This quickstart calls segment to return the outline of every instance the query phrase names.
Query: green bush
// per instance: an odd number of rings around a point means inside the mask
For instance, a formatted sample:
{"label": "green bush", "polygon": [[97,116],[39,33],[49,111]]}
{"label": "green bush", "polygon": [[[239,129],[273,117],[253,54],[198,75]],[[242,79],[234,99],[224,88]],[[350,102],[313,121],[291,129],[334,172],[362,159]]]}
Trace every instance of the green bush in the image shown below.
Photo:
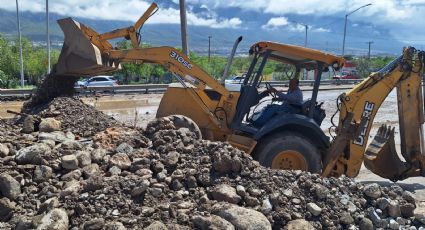
{"label": "green bush", "polygon": [[0,88],[17,88],[15,87],[19,86],[19,81],[15,78],[11,77],[7,75],[1,70],[0,71]]}

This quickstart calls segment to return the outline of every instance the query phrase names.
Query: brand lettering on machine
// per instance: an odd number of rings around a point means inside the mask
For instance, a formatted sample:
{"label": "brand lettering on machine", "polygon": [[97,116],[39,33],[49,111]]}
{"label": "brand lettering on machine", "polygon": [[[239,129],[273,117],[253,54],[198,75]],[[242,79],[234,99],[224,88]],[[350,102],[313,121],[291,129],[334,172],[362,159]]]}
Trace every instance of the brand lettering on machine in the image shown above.
{"label": "brand lettering on machine", "polygon": [[193,66],[181,56],[174,51],[171,51],[170,53],[170,57],[176,60],[184,66],[190,70],[192,70],[192,68]]}
{"label": "brand lettering on machine", "polygon": [[367,119],[363,127],[361,127],[361,132],[357,138],[355,139],[353,143],[357,145],[362,146],[364,145],[366,132],[370,121],[370,117],[374,108],[375,104],[366,101],[365,103],[364,110],[362,114],[362,118],[364,117]]}

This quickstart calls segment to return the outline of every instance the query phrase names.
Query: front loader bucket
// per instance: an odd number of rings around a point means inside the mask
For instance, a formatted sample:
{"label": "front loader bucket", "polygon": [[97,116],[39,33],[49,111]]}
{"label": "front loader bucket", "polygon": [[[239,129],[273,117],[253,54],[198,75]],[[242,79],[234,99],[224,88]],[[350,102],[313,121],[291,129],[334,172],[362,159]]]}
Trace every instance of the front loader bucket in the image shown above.
{"label": "front loader bucket", "polygon": [[367,168],[374,173],[384,178],[389,179],[393,181],[404,179],[404,174],[408,171],[409,167],[406,162],[401,161],[398,155],[395,147],[394,136],[394,128],[384,125],[382,125],[378,130],[378,132],[371,143],[368,147],[366,151],[365,156],[364,163]]}
{"label": "front loader bucket", "polygon": [[82,76],[86,76],[104,74],[115,71],[119,68],[106,60],[103,60],[101,47],[96,46],[89,38],[96,39],[99,34],[85,25],[75,21],[71,18],[59,19],[58,23],[64,33],[64,41],[61,53],[60,54],[58,62],[55,67],[55,75]]}

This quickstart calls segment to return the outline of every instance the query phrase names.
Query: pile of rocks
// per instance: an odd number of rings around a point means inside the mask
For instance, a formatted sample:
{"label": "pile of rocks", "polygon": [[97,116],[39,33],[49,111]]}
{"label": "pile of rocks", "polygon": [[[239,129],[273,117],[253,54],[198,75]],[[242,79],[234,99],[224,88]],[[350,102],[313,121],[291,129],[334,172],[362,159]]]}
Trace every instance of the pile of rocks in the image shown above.
{"label": "pile of rocks", "polygon": [[116,120],[100,111],[96,110],[93,106],[85,104],[78,98],[66,97],[57,97],[48,103],[31,109],[27,109],[27,113],[33,114],[39,117],[44,118],[52,117],[61,122],[62,129],[65,131],[69,131],[77,135],[84,137],[91,137],[96,133],[104,130],[109,127],[120,124]]}
{"label": "pile of rocks", "polygon": [[145,130],[134,130],[122,127],[109,128],[95,135],[90,142],[77,141],[71,132],[56,131],[34,132],[25,136],[33,140],[28,144],[14,145],[15,139],[1,139],[0,150],[3,154],[0,158],[0,228],[26,229],[30,228],[45,229],[208,229],[340,229],[407,228],[414,229],[425,224],[425,216],[414,213],[415,201],[410,193],[397,186],[381,187],[377,184],[363,185],[345,177],[337,178],[322,178],[317,175],[299,171],[270,170],[261,166],[249,156],[225,143],[197,139],[195,134],[184,128],[177,129],[169,119],[163,118],[151,122]]}
{"label": "pile of rocks", "polygon": [[23,112],[30,113],[33,109],[44,105],[48,103],[52,100],[57,97],[63,96],[63,97],[67,96],[72,97],[74,93],[74,85],[78,78],[76,77],[55,75],[57,74],[53,73],[47,75],[43,80],[40,85],[38,85],[31,97],[28,101],[24,103]]}

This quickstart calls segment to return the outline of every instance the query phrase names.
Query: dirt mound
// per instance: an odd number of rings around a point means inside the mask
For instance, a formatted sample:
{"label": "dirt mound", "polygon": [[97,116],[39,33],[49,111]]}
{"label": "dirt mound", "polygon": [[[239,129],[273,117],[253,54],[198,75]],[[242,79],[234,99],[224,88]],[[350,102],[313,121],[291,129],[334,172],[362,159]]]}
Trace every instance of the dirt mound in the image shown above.
{"label": "dirt mound", "polygon": [[35,92],[27,102],[25,102],[22,111],[25,113],[29,113],[39,106],[42,106],[54,99],[54,98],[62,96],[67,96],[69,97],[74,95],[74,85],[77,80],[76,77],[65,76],[61,76],[53,74],[48,74],[42,82],[37,88]]}
{"label": "dirt mound", "polygon": [[41,106],[42,105],[35,107],[28,113],[36,115],[42,118],[52,117],[61,122],[64,131],[69,131],[80,136],[87,137],[91,137],[96,133],[104,130],[109,127],[119,125],[119,122],[118,122],[109,116],[97,110],[92,106],[83,103],[80,99],[71,97],[57,97],[48,103]]}
{"label": "dirt mound", "polygon": [[[43,228],[50,223],[65,229],[74,227],[88,229],[141,229],[145,228],[156,229],[245,229],[249,227],[257,229],[278,229],[290,226],[300,229],[356,229],[391,228],[419,226],[425,222],[424,216],[414,216],[415,202],[410,193],[405,191],[398,186],[382,187],[376,184],[363,185],[345,177],[337,178],[322,178],[317,175],[299,171],[270,170],[261,166],[249,156],[225,143],[197,140],[195,134],[186,129],[177,129],[169,119],[159,119],[149,124],[146,131],[114,128],[97,135],[94,143],[79,143],[70,136],[59,132],[34,134],[35,143],[27,148],[14,149],[8,158],[0,158],[4,169],[0,177],[0,211],[0,220],[0,227]],[[109,149],[100,148],[105,144]]]}

